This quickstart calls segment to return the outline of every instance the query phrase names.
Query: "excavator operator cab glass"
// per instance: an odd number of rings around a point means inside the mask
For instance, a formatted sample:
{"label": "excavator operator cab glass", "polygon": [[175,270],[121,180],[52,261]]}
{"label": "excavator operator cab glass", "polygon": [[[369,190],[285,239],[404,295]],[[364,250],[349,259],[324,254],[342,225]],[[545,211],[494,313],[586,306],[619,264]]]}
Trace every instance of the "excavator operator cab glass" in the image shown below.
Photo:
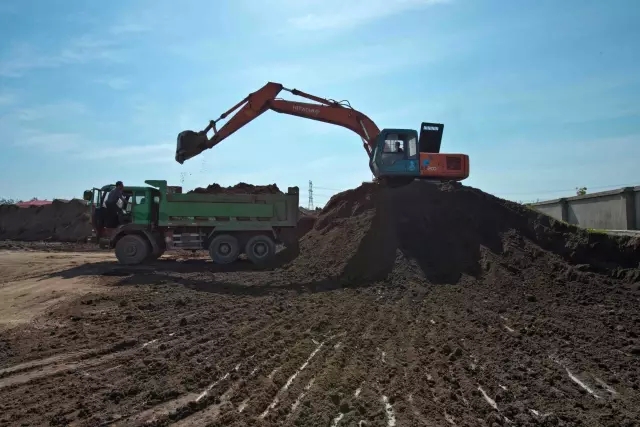
{"label": "excavator operator cab glass", "polygon": [[385,138],[382,154],[383,158],[389,158],[392,156],[396,159],[415,159],[417,155],[417,139],[415,135],[402,133],[388,133]]}

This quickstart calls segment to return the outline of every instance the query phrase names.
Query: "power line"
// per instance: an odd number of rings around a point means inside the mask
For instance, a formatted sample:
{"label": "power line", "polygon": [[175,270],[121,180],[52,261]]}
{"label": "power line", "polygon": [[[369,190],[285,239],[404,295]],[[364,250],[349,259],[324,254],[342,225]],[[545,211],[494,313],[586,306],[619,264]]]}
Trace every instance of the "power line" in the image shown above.
{"label": "power line", "polygon": [[[575,187],[570,189],[554,190],[545,190],[525,192],[506,193],[500,192],[496,192],[493,194],[500,195],[527,195],[546,194],[566,192],[571,191],[575,191]],[[587,186],[587,190],[595,190],[612,188],[621,187],[630,187],[638,184],[612,184],[610,185],[591,187]]]}
{"label": "power line", "polygon": [[[521,192],[512,192],[488,191],[495,195],[506,196],[535,195],[570,192],[574,192],[576,188],[566,188],[564,189],[544,190]],[[640,184],[636,182],[637,183],[615,184],[604,185],[591,187],[592,186],[586,186],[588,190],[602,190],[614,188],[627,187],[632,187]],[[326,187],[321,187],[315,186],[313,190],[322,190],[340,192],[345,190]],[[331,196],[323,192],[319,193],[316,191],[315,194],[322,196],[329,197]]]}
{"label": "power line", "polygon": [[314,209],[313,196],[313,185],[311,180],[309,180],[308,200],[308,208],[309,210],[313,210]]}
{"label": "power line", "polygon": [[317,186],[314,188],[322,190],[335,191],[342,191],[344,190],[331,188],[323,187],[317,187]]}

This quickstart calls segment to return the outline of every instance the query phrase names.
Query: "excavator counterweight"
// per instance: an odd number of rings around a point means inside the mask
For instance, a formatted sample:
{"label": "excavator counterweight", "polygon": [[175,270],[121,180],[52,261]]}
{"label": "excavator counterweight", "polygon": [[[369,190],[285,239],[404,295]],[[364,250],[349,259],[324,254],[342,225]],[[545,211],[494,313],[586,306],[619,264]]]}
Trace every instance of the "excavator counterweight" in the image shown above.
{"label": "excavator counterweight", "polygon": [[[439,152],[442,138],[443,124],[422,122],[419,138],[417,131],[408,129],[380,129],[368,116],[352,108],[347,101],[340,102],[311,95],[296,89],[288,89],[278,83],[269,82],[259,90],[252,93],[215,119],[201,132],[186,130],[178,134],[175,159],[181,164],[218,144],[267,110],[336,125],[349,129],[360,136],[369,158],[369,166],[374,176],[378,179],[410,180],[416,178],[438,180],[463,180],[469,176],[469,160],[466,154],[444,154]],[[315,102],[298,102],[276,98],[282,90]],[[232,116],[218,131],[217,123],[235,112]],[[208,136],[209,131],[213,131],[212,137]]]}

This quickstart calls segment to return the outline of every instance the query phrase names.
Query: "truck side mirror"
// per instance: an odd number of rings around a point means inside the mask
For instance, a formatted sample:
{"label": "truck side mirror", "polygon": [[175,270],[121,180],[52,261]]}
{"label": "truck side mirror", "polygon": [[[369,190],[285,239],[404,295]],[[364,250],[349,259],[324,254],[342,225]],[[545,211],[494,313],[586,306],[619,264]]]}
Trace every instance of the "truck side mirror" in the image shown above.
{"label": "truck side mirror", "polygon": [[83,194],[83,199],[86,201],[92,201],[93,197],[93,192],[90,190],[85,190]]}

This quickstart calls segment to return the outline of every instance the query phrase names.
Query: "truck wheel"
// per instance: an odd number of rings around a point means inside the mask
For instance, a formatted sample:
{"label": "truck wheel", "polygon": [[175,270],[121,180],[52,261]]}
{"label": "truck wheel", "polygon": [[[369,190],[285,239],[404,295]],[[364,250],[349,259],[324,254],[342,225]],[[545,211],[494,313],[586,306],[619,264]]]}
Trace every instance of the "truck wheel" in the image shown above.
{"label": "truck wheel", "polygon": [[120,264],[131,265],[139,264],[145,261],[151,252],[150,244],[146,240],[146,239],[138,235],[132,234],[124,236],[117,241],[115,248],[115,254]]}
{"label": "truck wheel", "polygon": [[209,249],[209,253],[212,260],[218,264],[228,264],[236,261],[240,253],[240,246],[237,238],[231,235],[226,234],[224,235],[219,235],[212,240]]}
{"label": "truck wheel", "polygon": [[250,261],[255,264],[261,265],[269,262],[275,257],[276,249],[275,243],[269,236],[263,235],[255,235],[248,240],[245,248],[245,252]]}

